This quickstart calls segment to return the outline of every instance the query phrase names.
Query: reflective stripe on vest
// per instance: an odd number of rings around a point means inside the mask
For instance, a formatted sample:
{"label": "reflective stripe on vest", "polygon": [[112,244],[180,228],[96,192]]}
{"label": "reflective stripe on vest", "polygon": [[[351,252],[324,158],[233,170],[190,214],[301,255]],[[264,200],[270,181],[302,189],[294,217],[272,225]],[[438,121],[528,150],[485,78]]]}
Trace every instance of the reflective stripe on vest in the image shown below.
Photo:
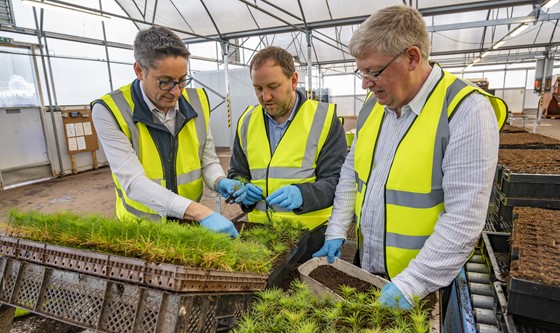
{"label": "reflective stripe on vest", "polygon": [[[177,135],[177,153],[175,157],[175,164],[177,188],[178,194],[195,201],[199,201],[202,196],[203,185],[201,167],[200,163],[207,133],[210,113],[207,96],[203,89],[187,89],[183,90],[182,97],[187,100],[199,116],[187,122]],[[159,153],[146,125],[141,123],[134,123],[133,117],[134,103],[131,92],[131,84],[129,84],[100,98],[110,109],[122,130],[130,141],[146,174],[147,178],[161,186],[166,187],[165,180]],[[115,183],[117,199],[116,204],[116,214],[119,219],[132,218],[141,218],[159,222],[160,217],[157,213],[146,206],[129,198],[116,177],[113,173],[113,179]],[[191,154],[194,150],[198,154]]]}
{"label": "reflective stripe on vest", "polygon": [[[281,187],[292,184],[314,182],[316,178],[315,171],[317,158],[328,136],[335,110],[335,105],[306,100],[301,106],[278,144],[274,154],[272,156],[265,125],[266,120],[262,106],[258,105],[248,107],[240,119],[238,125],[238,136],[249,165],[252,183],[262,188],[265,197]],[[312,229],[324,223],[330,215],[332,207],[304,214],[297,215],[278,206],[274,206],[274,216],[301,221],[307,228]],[[261,201],[249,215],[249,222],[264,222],[268,220],[265,203]],[[301,138],[307,138],[304,144]]]}
{"label": "reflective stripe on vest", "polygon": [[[400,273],[418,253],[432,232],[440,213],[444,211],[442,183],[443,176],[441,167],[449,136],[449,121],[457,107],[465,97],[474,92],[480,92],[478,88],[474,87],[443,70],[443,76],[429,96],[420,114],[415,120],[400,143],[394,157],[385,187],[385,231],[385,253],[386,273],[391,278]],[[367,189],[368,180],[372,170],[376,144],[384,113],[384,106],[377,104],[374,98],[369,98],[365,103],[358,120],[356,135],[355,160],[355,174],[357,195],[355,209],[357,220],[358,247],[363,245],[363,239],[359,228],[361,211]],[[504,102],[484,92],[485,97],[490,99],[499,123],[506,119],[500,116],[504,110],[507,115],[507,107]],[[360,141],[360,134],[366,138]],[[415,165],[412,173],[410,165]]]}

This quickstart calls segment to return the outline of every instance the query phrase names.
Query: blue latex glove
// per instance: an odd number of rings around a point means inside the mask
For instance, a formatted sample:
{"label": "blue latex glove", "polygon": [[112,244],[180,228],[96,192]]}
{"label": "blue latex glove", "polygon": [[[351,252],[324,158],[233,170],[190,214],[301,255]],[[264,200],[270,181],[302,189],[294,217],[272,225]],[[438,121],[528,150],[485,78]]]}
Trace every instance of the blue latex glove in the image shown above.
{"label": "blue latex glove", "polygon": [[283,208],[291,210],[297,209],[301,207],[303,203],[303,200],[301,190],[297,186],[293,185],[288,185],[290,186],[285,186],[275,191],[270,195],[266,199],[266,200],[270,206],[278,205]]}
{"label": "blue latex glove", "polygon": [[312,257],[320,257],[327,256],[327,259],[330,264],[334,263],[334,257],[341,258],[341,248],[344,242],[344,239],[333,239],[331,240],[326,240],[323,245],[321,249],[312,255]]}
{"label": "blue latex glove", "polygon": [[216,186],[216,189],[221,196],[227,199],[231,196],[230,195],[234,193],[236,187],[240,187],[241,186],[241,182],[240,181],[226,178],[222,178],[218,183]]}
{"label": "blue latex glove", "polygon": [[391,282],[383,287],[379,299],[379,303],[384,306],[389,307],[398,307],[405,310],[408,310],[412,308],[412,306],[407,300],[400,290],[395,284]]}
{"label": "blue latex glove", "polygon": [[250,206],[263,199],[263,193],[261,188],[250,183],[247,183],[239,189],[233,194],[236,203],[241,203],[246,206]]}
{"label": "blue latex glove", "polygon": [[238,236],[238,232],[232,222],[220,214],[215,212],[200,221],[200,225],[208,229],[213,231],[222,233],[226,233],[235,238]]}

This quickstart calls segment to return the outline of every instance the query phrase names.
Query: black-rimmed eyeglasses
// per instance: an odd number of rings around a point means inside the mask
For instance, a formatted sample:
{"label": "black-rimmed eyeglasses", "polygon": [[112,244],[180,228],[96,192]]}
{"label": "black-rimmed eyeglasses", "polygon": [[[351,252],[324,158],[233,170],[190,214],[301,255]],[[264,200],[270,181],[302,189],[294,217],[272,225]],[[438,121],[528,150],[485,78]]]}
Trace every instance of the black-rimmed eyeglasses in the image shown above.
{"label": "black-rimmed eyeglasses", "polygon": [[[178,86],[181,90],[191,83],[193,79],[191,76],[188,76],[184,79],[178,81],[168,80],[161,80],[152,75],[158,82],[159,86],[160,89],[164,91],[170,91],[176,86]],[[140,65],[147,71],[149,71],[147,67],[143,65]]]}
{"label": "black-rimmed eyeglasses", "polygon": [[185,88],[186,86],[190,84],[193,78],[189,76],[188,75],[185,79],[177,81],[169,80],[160,80],[156,78],[159,84],[159,87],[161,90],[168,91],[172,90],[176,85],[181,89]]}
{"label": "black-rimmed eyeglasses", "polygon": [[389,67],[391,63],[395,61],[398,57],[404,53],[405,52],[401,52],[389,61],[387,64],[377,71],[374,71],[366,70],[366,72],[362,72],[361,70],[357,69],[353,73],[358,76],[361,79],[368,79],[372,81],[377,81],[379,76]]}

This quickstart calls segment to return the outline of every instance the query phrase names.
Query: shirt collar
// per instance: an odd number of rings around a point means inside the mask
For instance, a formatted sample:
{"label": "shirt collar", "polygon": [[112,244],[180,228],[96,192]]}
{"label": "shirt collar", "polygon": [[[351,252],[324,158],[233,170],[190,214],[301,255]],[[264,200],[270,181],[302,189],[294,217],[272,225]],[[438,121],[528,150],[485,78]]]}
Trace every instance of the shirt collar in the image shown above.
{"label": "shirt collar", "polygon": [[[442,74],[441,68],[436,64],[434,64],[430,73],[428,77],[414,98],[407,104],[402,107],[402,112],[411,111],[417,115],[420,115],[424,105],[431,92],[439,81]],[[385,111],[389,110],[385,106]]]}
{"label": "shirt collar", "polygon": [[295,111],[297,108],[299,104],[299,100],[300,98],[298,94],[296,92],[296,100],[293,108],[289,117],[285,123],[279,125],[268,113],[265,109],[265,113],[266,117],[276,125],[279,126],[285,125],[292,121],[294,117],[296,112]]}

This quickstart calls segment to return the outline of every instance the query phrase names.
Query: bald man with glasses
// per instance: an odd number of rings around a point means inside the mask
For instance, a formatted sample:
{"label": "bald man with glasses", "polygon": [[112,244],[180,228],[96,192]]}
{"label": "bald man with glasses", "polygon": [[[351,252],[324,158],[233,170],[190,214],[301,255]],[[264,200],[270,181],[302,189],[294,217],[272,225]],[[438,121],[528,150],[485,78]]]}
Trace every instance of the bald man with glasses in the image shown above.
{"label": "bald man with glasses", "polygon": [[137,80],[105,95],[92,103],[92,116],[97,133],[109,163],[116,189],[116,214],[119,219],[145,219],[155,221],[163,219],[182,219],[198,221],[203,227],[235,237],[239,234],[230,220],[199,203],[203,192],[203,182],[214,191],[220,181],[226,178],[217,156],[209,126],[210,108],[208,98],[203,88],[193,89],[186,88],[192,79],[188,75],[188,61],[190,53],[180,38],[169,29],[161,27],[153,27],[138,32],[134,42],[134,70]]}

